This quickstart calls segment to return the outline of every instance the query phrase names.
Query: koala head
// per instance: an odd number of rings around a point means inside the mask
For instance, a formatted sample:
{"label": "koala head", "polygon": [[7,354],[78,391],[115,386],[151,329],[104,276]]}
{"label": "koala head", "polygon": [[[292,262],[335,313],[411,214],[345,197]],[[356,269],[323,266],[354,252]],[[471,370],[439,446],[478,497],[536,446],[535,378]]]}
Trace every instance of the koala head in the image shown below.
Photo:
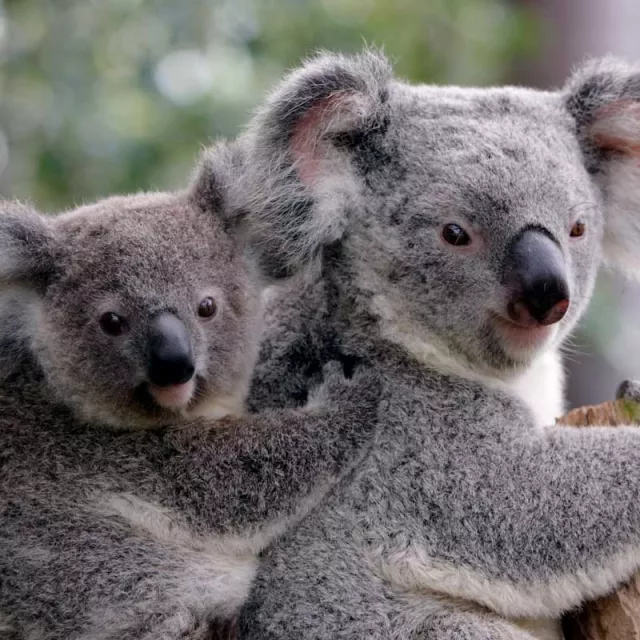
{"label": "koala head", "polygon": [[0,204],[0,282],[6,295],[21,297],[24,305],[22,330],[55,398],[75,409],[81,418],[115,427],[145,427],[175,421],[178,416],[221,415],[240,410],[254,361],[259,332],[260,281],[240,230],[240,216],[236,215],[231,196],[239,169],[235,164],[235,153],[222,146],[208,154],[191,189],[180,193],[159,193],[110,198],[58,216],[45,217],[24,206],[7,202]]}
{"label": "koala head", "polygon": [[[558,344],[575,325],[590,300],[596,272],[603,259],[630,272],[640,273],[640,69],[610,60],[591,63],[576,73],[562,90],[547,92],[515,87],[480,89],[411,85],[394,78],[384,57],[369,51],[356,57],[325,55],[311,61],[283,81],[254,120],[247,134],[254,182],[265,190],[264,205],[256,208],[254,226],[264,237],[274,275],[287,273],[314,256],[325,255],[326,268],[350,302],[341,306],[378,324],[377,336],[401,344],[415,354],[436,351],[469,367],[502,376],[526,367],[539,353]],[[373,333],[352,319],[352,332]]]}

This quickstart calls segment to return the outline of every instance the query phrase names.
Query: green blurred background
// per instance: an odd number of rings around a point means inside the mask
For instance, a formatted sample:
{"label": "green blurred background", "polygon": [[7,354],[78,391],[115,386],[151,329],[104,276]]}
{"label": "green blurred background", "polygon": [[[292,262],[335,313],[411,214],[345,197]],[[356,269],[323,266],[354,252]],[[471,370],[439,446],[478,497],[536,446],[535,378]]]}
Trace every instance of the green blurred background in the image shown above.
{"label": "green blurred background", "polygon": [[[0,196],[30,200],[43,211],[58,211],[110,194],[149,189],[171,189],[185,184],[201,148],[216,138],[235,136],[270,86],[288,69],[319,48],[348,52],[358,50],[366,43],[381,46],[394,61],[397,73],[414,81],[483,85],[508,81],[543,85],[561,82],[574,60],[605,45],[601,36],[588,43],[581,40],[593,26],[600,35],[605,21],[597,12],[606,4],[622,17],[621,3],[640,5],[636,0],[467,0],[19,0],[0,0]],[[574,404],[610,398],[620,377],[640,376],[640,334],[637,329],[638,291],[633,289],[631,312],[628,305],[628,285],[609,279],[600,282],[596,303],[567,361],[573,371],[571,397]],[[611,40],[617,44],[628,20],[624,15]],[[620,326],[632,336],[620,344]],[[639,41],[634,29],[630,42]]]}
{"label": "green blurred background", "polygon": [[504,79],[513,60],[530,49],[534,40],[525,12],[498,0],[396,0],[261,1],[257,0],[108,0],[15,0],[0,2],[0,166],[0,192],[5,196],[29,199],[48,211],[115,192],[174,187],[185,182],[200,147],[212,138],[236,135],[269,86],[303,57],[320,48],[344,51],[356,51],[366,42],[384,46],[388,54],[397,60],[397,71],[413,80],[486,84]]}

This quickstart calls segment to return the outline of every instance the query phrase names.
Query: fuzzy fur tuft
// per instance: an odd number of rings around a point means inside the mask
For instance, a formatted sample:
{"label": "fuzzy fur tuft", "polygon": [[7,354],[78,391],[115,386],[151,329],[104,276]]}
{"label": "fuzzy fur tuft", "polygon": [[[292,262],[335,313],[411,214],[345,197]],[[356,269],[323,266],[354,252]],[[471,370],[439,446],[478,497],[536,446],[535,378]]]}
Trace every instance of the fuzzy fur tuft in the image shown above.
{"label": "fuzzy fur tuft", "polygon": [[604,59],[590,61],[575,73],[566,86],[567,105],[576,122],[578,134],[585,156],[587,168],[595,177],[602,190],[605,210],[605,233],[604,258],[606,262],[640,279],[640,65],[631,65],[615,58],[609,57]]}
{"label": "fuzzy fur tuft", "polygon": [[268,99],[250,126],[246,137],[252,150],[246,191],[251,197],[245,208],[253,213],[252,227],[262,242],[262,255],[267,268],[276,278],[289,275],[318,255],[321,247],[339,239],[344,232],[346,221],[338,212],[349,208],[349,203],[358,198],[357,185],[347,155],[340,152],[340,147],[364,132],[382,126],[387,84],[391,77],[389,64],[380,53],[369,51],[351,58],[332,54],[321,54],[311,60],[300,70],[293,72]]}
{"label": "fuzzy fur tuft", "polygon": [[44,284],[54,269],[56,246],[54,234],[46,219],[30,207],[16,202],[0,201],[0,283],[9,284],[22,284],[34,287],[38,287]]}

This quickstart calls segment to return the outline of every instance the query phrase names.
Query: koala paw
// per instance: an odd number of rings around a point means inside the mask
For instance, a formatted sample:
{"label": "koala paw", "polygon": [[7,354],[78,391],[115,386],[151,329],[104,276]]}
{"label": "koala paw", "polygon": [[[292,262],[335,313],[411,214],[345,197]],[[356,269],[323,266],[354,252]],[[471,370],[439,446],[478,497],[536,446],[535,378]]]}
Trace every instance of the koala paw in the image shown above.
{"label": "koala paw", "polygon": [[329,409],[346,411],[350,410],[363,411],[377,407],[380,398],[381,386],[378,376],[371,369],[360,367],[356,369],[352,378],[345,377],[341,363],[337,361],[332,361],[323,366],[323,381],[310,395],[307,408],[315,408],[324,407]]}
{"label": "koala paw", "polygon": [[620,384],[616,393],[616,398],[619,399],[628,400],[640,403],[640,381],[634,380],[626,380]]}

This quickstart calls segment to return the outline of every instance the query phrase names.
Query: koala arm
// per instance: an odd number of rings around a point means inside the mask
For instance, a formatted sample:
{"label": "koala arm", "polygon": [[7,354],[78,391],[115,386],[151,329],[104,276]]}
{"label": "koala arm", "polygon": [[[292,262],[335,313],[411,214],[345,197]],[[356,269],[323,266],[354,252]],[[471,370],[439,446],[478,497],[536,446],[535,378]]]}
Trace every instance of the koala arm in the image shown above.
{"label": "koala arm", "polygon": [[162,437],[164,449],[160,472],[175,489],[176,506],[185,513],[195,513],[206,527],[220,533],[246,533],[261,525],[286,525],[289,519],[302,516],[364,455],[376,424],[380,386],[372,373],[359,372],[350,380],[345,379],[333,363],[324,368],[325,380],[305,408],[270,410],[240,418],[227,419],[213,423],[202,422],[168,430]]}
{"label": "koala arm", "polygon": [[456,479],[447,492],[448,508],[437,558],[428,571],[437,578],[432,586],[456,596],[472,599],[510,617],[558,616],[589,598],[602,595],[630,577],[640,565],[640,430],[632,427],[600,427],[585,429],[562,427],[527,433],[512,424],[504,424],[494,438],[478,433],[466,440],[468,452],[450,472]]}

